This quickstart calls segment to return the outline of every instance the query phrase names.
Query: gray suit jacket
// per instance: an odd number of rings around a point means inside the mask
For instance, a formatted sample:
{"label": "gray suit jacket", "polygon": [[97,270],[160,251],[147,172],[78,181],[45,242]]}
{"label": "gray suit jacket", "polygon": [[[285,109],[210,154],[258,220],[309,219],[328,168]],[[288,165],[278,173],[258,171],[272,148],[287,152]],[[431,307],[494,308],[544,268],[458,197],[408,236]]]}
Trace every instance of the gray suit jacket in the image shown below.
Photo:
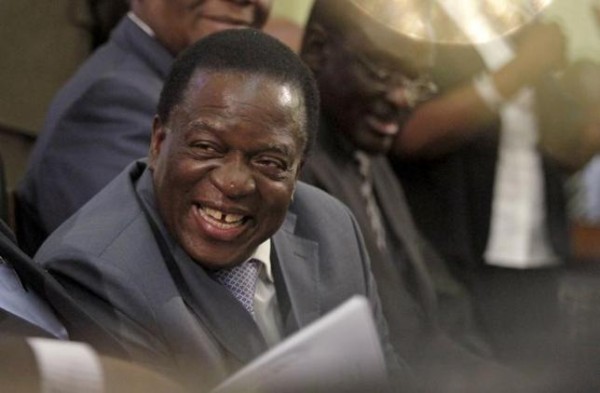
{"label": "gray suit jacket", "polygon": [[165,48],[135,25],[129,18],[125,17],[114,30],[109,41],[95,52],[59,92],[54,99],[49,109],[44,127],[31,155],[26,175],[18,190],[18,237],[21,245],[29,254],[33,254],[44,238],[123,170],[132,160],[147,156],[152,122],[163,83],[173,61],[173,57]]}
{"label": "gray suit jacket", "polygon": [[45,274],[47,278],[52,279],[49,275],[23,255],[17,246],[8,227],[4,222],[0,220],[0,330],[1,336],[7,335],[30,336],[44,336],[56,338],[66,338],[66,331],[51,308],[39,294],[23,281],[23,269],[29,269],[29,275],[34,274],[41,276]]}
{"label": "gray suit jacket", "polygon": [[35,263],[18,248],[8,227],[4,222],[0,220],[0,336],[33,336],[64,337],[66,327],[70,339],[81,341],[93,341],[99,350],[113,356],[123,356],[124,351],[110,333],[102,328],[87,311],[82,308],[49,273]]}
{"label": "gray suit jacket", "polygon": [[[208,277],[204,270],[187,255],[167,233],[156,213],[150,175],[143,160],[133,164],[51,235],[35,256],[81,303],[93,315],[118,337],[134,359],[158,367],[173,366],[184,379],[211,386],[267,349],[254,321],[238,302],[220,285]],[[310,323],[355,294],[365,295],[370,299],[388,358],[393,364],[394,356],[387,342],[387,334],[361,234],[353,217],[347,208],[321,191],[301,183],[297,186],[294,200],[282,227],[272,238],[274,271],[278,300],[287,335]]]}

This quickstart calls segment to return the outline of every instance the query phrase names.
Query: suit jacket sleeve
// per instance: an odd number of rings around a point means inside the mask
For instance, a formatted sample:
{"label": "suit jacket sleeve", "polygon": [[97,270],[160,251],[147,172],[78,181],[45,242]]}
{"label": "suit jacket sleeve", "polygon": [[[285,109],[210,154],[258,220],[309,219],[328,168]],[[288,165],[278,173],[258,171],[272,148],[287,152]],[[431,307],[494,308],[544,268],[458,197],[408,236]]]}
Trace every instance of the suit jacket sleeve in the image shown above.
{"label": "suit jacket sleeve", "polygon": [[[71,296],[77,300],[79,304],[105,328],[118,338],[119,342],[126,350],[130,358],[138,362],[146,364],[153,368],[165,371],[164,363],[171,357],[168,347],[159,339],[160,333],[154,321],[154,317],[147,307],[144,294],[138,287],[135,280],[130,280],[128,273],[116,266],[110,261],[100,258],[81,255],[75,251],[70,255],[63,253],[60,257],[44,261],[44,265],[48,270],[62,285]],[[85,336],[85,332],[79,331],[74,334]],[[100,263],[102,267],[102,273],[97,267]]]}
{"label": "suit jacket sleeve", "polygon": [[44,227],[52,230],[65,220],[117,175],[133,160],[147,155],[151,133],[152,119],[161,86],[154,86],[157,82],[153,79],[134,79],[129,75],[120,75],[116,77],[108,77],[97,81],[80,96],[56,122],[57,132],[51,137],[56,139],[49,142],[44,165],[46,173],[40,181],[45,182],[38,190],[49,190],[52,194],[39,199],[45,201],[46,207],[40,210]]}

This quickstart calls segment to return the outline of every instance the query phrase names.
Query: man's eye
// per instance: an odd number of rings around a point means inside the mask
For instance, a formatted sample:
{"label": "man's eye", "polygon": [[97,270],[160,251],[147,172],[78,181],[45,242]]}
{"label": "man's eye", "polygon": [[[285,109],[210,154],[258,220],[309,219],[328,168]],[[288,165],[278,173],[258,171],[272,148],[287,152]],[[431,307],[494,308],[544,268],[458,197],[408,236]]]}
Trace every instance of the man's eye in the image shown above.
{"label": "man's eye", "polygon": [[217,152],[217,147],[212,144],[205,142],[196,142],[191,144],[191,148],[195,151],[202,152],[209,152],[207,153],[213,152]]}
{"label": "man's eye", "polygon": [[265,167],[276,168],[281,170],[285,170],[287,168],[286,167],[285,163],[280,160],[274,159],[267,159],[263,158],[263,159],[256,160],[258,164]]}
{"label": "man's eye", "polygon": [[254,164],[258,170],[267,176],[274,179],[280,179],[284,177],[288,172],[289,166],[285,160],[274,158],[259,158],[254,160]]}

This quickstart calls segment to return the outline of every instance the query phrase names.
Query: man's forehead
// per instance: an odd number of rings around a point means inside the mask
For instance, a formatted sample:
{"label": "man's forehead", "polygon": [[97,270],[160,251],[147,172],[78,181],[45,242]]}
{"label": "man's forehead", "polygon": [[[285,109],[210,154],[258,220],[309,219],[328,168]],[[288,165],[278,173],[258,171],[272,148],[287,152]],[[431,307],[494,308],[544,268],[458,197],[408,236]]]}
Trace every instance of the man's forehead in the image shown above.
{"label": "man's forehead", "polygon": [[353,7],[392,29],[419,40],[445,44],[469,44],[486,42],[511,33],[528,24],[553,1],[551,0],[463,0],[459,1],[449,0],[349,0]]}
{"label": "man's forehead", "polygon": [[400,64],[406,65],[416,69],[428,69],[433,66],[434,48],[432,44],[425,41],[415,40],[386,27],[373,23],[364,23],[361,28],[365,42],[364,43],[372,52],[384,55],[388,58],[394,60]]}
{"label": "man's forehead", "polygon": [[362,51],[380,54],[383,57],[394,60],[401,64],[409,65],[416,69],[430,69],[433,63],[434,48],[430,41],[416,39],[400,32],[384,22],[382,18],[377,18],[350,2],[342,8],[338,8],[338,17],[345,20],[340,24],[342,31],[342,35],[347,42],[356,41]]}
{"label": "man's forehead", "polygon": [[282,81],[281,78],[271,74],[267,71],[263,71],[239,69],[227,69],[197,68],[192,73],[184,89],[183,98],[189,98],[207,89],[213,90],[219,92],[222,90],[235,90],[244,91],[255,97],[261,96],[266,90],[259,87],[275,87],[278,93],[278,97],[282,104],[293,104],[298,105],[302,100],[301,89],[290,81]]}
{"label": "man's forehead", "polygon": [[258,116],[262,113],[271,122],[294,121],[304,125],[306,114],[304,110],[304,98],[299,87],[289,82],[283,82],[277,77],[266,73],[255,71],[221,69],[217,70],[199,68],[193,72],[178,103],[174,108],[173,115],[174,120],[187,122],[190,114],[203,108],[204,113],[216,113],[234,108],[239,110],[244,108],[255,110],[254,116]]}

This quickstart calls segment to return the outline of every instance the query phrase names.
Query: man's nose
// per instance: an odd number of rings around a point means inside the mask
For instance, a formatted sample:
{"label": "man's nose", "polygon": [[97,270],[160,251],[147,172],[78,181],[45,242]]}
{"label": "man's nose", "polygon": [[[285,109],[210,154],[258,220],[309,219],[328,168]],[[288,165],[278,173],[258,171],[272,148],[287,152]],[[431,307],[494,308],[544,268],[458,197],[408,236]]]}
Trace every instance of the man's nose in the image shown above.
{"label": "man's nose", "polygon": [[218,167],[211,172],[211,179],[216,188],[225,195],[230,198],[239,198],[254,192],[256,188],[256,184],[254,179],[252,170],[245,161],[243,157],[230,157]]}
{"label": "man's nose", "polygon": [[412,106],[408,96],[406,88],[402,85],[391,82],[389,86],[386,89],[384,96],[387,102],[391,104],[397,108],[411,108]]}

